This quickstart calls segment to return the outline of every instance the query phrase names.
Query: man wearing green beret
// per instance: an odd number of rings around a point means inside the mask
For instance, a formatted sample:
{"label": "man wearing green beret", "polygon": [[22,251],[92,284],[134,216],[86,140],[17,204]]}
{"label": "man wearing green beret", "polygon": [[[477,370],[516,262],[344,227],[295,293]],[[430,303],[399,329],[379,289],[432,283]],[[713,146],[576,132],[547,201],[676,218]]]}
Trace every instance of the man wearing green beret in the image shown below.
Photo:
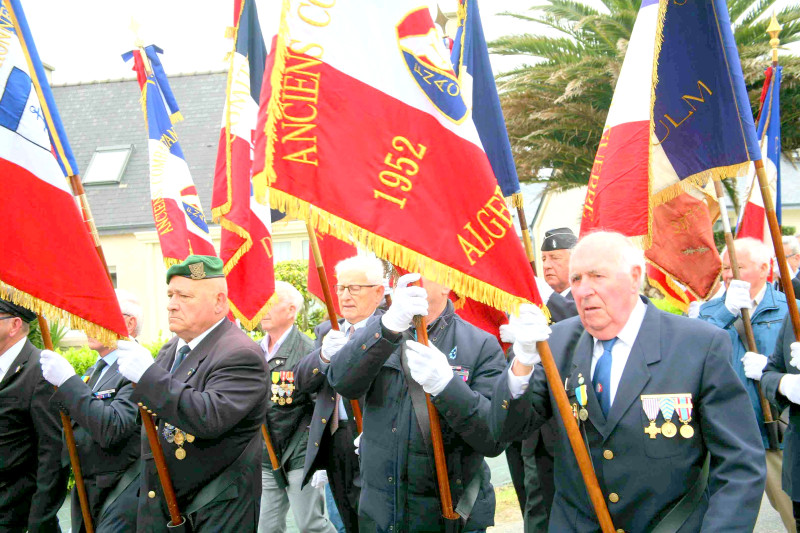
{"label": "man wearing green beret", "polygon": [[[258,345],[226,317],[229,307],[222,261],[215,257],[193,255],[167,270],[169,328],[177,335],[163,347],[154,361],[148,350],[131,341],[119,341],[119,371],[137,385],[131,399],[154,417],[160,442],[176,494],[179,508],[194,532],[256,532],[261,490],[261,444],[260,427],[266,415],[267,385],[264,357]],[[140,489],[137,532],[165,531],[170,518],[147,438],[142,432],[143,477]]]}

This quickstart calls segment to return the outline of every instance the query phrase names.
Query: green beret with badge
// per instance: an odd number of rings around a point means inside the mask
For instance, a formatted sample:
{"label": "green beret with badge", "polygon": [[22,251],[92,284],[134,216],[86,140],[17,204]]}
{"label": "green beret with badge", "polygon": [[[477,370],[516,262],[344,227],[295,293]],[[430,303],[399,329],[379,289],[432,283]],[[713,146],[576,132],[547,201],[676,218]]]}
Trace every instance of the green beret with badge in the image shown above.
{"label": "green beret with badge", "polygon": [[195,280],[199,280],[224,277],[222,260],[219,257],[202,255],[190,255],[182,262],[172,266],[167,270],[166,279],[168,284],[173,276],[179,276]]}

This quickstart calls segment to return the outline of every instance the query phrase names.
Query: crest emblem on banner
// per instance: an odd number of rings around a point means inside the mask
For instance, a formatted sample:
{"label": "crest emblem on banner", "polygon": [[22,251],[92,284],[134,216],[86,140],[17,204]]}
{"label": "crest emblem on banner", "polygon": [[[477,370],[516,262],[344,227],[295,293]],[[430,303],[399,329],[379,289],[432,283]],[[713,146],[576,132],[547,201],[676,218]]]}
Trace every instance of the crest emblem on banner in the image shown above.
{"label": "crest emblem on banner", "polygon": [[204,214],[200,206],[200,201],[195,186],[190,186],[181,190],[181,201],[183,209],[187,216],[195,225],[206,233],[209,231],[206,223]]}
{"label": "crest emblem on banner", "polygon": [[415,82],[434,106],[451,121],[459,124],[467,117],[468,108],[462,96],[460,86],[448,55],[436,30],[427,8],[423,7],[406,15],[397,26],[398,45],[404,60]]}

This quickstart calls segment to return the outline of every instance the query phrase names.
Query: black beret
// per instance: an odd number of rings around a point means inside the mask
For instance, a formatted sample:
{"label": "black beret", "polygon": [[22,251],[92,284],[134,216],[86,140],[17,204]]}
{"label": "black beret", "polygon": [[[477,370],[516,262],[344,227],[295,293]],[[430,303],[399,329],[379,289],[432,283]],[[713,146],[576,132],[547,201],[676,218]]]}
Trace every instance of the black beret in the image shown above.
{"label": "black beret", "polygon": [[578,240],[571,229],[565,227],[563,228],[558,228],[547,231],[545,234],[541,249],[542,252],[549,251],[571,249],[575,246]]}
{"label": "black beret", "polygon": [[37,314],[21,306],[15,304],[10,301],[4,299],[0,299],[0,312],[21,318],[24,322],[31,322],[37,318]]}

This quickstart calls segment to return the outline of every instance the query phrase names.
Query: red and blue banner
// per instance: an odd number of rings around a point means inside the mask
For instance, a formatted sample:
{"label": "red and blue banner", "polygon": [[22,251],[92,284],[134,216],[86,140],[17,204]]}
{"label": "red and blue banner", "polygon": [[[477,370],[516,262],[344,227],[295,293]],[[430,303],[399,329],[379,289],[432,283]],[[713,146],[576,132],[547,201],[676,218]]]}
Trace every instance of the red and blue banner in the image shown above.
{"label": "red and blue banner", "polygon": [[464,98],[472,113],[472,119],[478,132],[479,137],[504,196],[513,198],[515,205],[522,201],[519,181],[513,157],[503,114],[483,32],[477,0],[460,0],[458,15],[459,25],[452,47],[451,59]]}
{"label": "red and blue banner", "polygon": [[127,330],[110,280],[67,182],[67,177],[77,176],[78,170],[30,31],[19,0],[2,0],[0,4],[0,39],[4,51],[0,71],[0,216],[4,221],[3,258],[0,262],[0,296],[106,342],[127,336]]}
{"label": "red and blue banner", "polygon": [[513,309],[522,302],[540,303],[533,275],[513,225],[513,220],[469,113],[471,102],[466,101],[441,38],[436,31],[426,3],[417,1],[329,3],[284,0],[273,68],[262,93],[253,181],[257,198],[264,201],[269,187],[269,204],[293,217],[309,221],[318,232],[356,243],[403,269],[417,272],[463,295],[503,310]]}
{"label": "red and blue banner", "polygon": [[229,31],[235,47],[230,55],[225,108],[223,114],[212,201],[212,216],[222,227],[220,253],[228,285],[229,297],[232,312],[245,328],[253,330],[270,307],[270,300],[274,293],[274,272],[269,207],[255,202],[251,181],[253,142],[257,119],[259,97],[267,55],[254,0],[234,0],[234,25]]}
{"label": "red and blue banner", "polygon": [[167,266],[178,263],[191,254],[216,255],[197,191],[193,182],[179,142],[178,134],[173,125],[182,118],[160,61],[159,54],[164,52],[154,44],[122,54],[123,60],[133,63],[132,68],[136,73],[140,88],[143,110],[149,138],[151,200],[156,230],[158,234],[163,258]]}
{"label": "red and blue banner", "polygon": [[[617,231],[639,239],[646,250],[656,241],[655,230],[661,228],[661,241],[670,246],[659,254],[658,264],[699,296],[708,295],[719,272],[720,261],[711,237],[710,218],[705,196],[698,190],[710,180],[745,175],[750,162],[760,158],[747,94],[726,5],[723,0],[683,3],[653,0],[643,0],[634,26],[590,177],[582,218],[581,233],[601,229]],[[668,255],[671,263],[667,269],[663,261]]]}
{"label": "red and blue banner", "polygon": [[[768,180],[779,224],[781,220],[781,202],[780,165],[781,143],[780,112],[780,90],[782,71],[782,67],[778,66],[775,70],[771,67],[767,69],[761,103],[761,111],[757,131],[757,136],[760,142],[762,152],[764,167]],[[739,223],[737,227],[737,238],[746,237],[752,237],[770,244],[771,240],[762,193],[753,167],[749,179],[751,184],[747,200],[743,207]]]}

